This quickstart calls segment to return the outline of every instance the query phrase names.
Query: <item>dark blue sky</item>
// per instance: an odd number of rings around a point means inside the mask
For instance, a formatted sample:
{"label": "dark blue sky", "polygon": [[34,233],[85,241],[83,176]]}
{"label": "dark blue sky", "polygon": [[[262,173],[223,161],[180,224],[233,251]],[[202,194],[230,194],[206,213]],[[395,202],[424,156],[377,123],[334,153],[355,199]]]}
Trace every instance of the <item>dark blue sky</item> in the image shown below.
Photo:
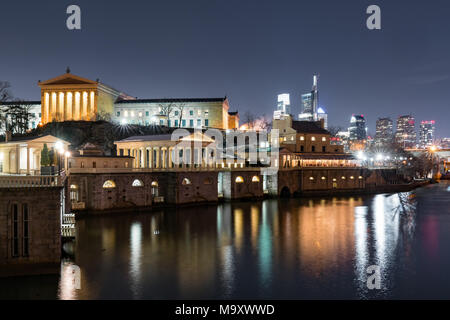
{"label": "dark blue sky", "polygon": [[[36,82],[64,73],[68,64],[74,74],[94,79],[99,78],[103,82],[140,98],[189,97],[212,97],[228,95],[233,109],[239,109],[242,116],[247,109],[258,114],[272,115],[278,93],[291,93],[292,108],[295,114],[300,113],[300,94],[310,90],[313,72],[320,73],[320,100],[328,112],[330,125],[347,126],[352,113],[363,113],[368,120],[369,131],[374,132],[376,117],[413,113],[418,123],[422,120],[437,120],[437,133],[439,137],[450,136],[450,22],[448,15],[450,4],[448,0],[413,1],[409,0],[316,0],[312,1],[256,0],[157,0],[130,0],[126,1],[94,0],[41,0],[37,1],[3,0],[0,9],[0,79],[10,81],[15,96],[25,99],[40,100],[40,93]],[[66,27],[66,7],[71,4],[78,4],[82,10],[82,31],[69,31]],[[371,4],[378,4],[382,10],[382,31],[369,31],[366,27],[366,8]]]}

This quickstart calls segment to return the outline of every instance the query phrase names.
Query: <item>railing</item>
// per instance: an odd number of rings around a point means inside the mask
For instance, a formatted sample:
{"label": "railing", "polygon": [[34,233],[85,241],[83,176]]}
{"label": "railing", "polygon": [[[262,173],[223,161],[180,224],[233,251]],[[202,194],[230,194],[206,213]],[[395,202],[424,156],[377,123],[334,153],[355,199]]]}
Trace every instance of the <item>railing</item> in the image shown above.
{"label": "railing", "polygon": [[5,176],[0,176],[0,188],[25,188],[46,187],[63,187],[64,185],[65,175],[61,176],[20,176],[9,175]]}
{"label": "railing", "polygon": [[71,239],[75,238],[76,234],[76,230],[75,225],[76,222],[74,214],[64,214],[62,218],[61,231],[61,235],[63,239]]}
{"label": "railing", "polygon": [[245,167],[236,166],[238,167],[231,166],[231,168],[225,166],[224,168],[220,167],[199,167],[167,168],[72,168],[68,170],[68,174],[92,174],[115,173],[141,173],[164,172],[209,172],[230,171],[234,170],[239,171],[259,171],[262,167]]}

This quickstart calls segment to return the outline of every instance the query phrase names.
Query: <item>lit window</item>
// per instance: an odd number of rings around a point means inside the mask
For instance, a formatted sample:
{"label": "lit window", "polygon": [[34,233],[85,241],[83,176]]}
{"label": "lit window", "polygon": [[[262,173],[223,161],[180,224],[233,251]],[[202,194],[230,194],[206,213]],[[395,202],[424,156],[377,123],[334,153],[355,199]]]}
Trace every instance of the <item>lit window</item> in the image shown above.
{"label": "lit window", "polygon": [[159,185],[157,181],[153,181],[151,184],[152,187],[158,187]]}
{"label": "lit window", "polygon": [[361,176],[359,176],[359,179],[363,179],[363,177]]}
{"label": "lit window", "polygon": [[128,111],[125,111],[124,114],[125,117],[128,117]]}
{"label": "lit window", "polygon": [[103,188],[106,189],[112,189],[116,187],[116,186],[115,182],[111,180],[107,180],[103,185]]}
{"label": "lit window", "polygon": [[244,183],[244,180],[242,176],[238,176],[235,180],[236,183]]}
{"label": "lit window", "polygon": [[326,177],[324,176],[320,178],[323,180],[326,180]]}
{"label": "lit window", "polygon": [[252,178],[252,182],[260,182],[260,178],[257,176],[253,176]]}
{"label": "lit window", "polygon": [[131,111],[131,117],[134,117],[135,116],[135,112],[133,111]]}
{"label": "lit window", "polygon": [[143,114],[141,113],[143,112],[139,112],[139,117],[142,117]]}
{"label": "lit window", "polygon": [[351,176],[350,179],[353,180],[354,178],[354,176]]}
{"label": "lit window", "polygon": [[336,182],[338,180],[335,178],[333,178],[333,182]]}
{"label": "lit window", "polygon": [[133,181],[132,186],[133,187],[143,187],[144,185],[144,184],[141,180],[137,179]]}
{"label": "lit window", "polygon": [[305,139],[304,135],[303,137],[302,135],[300,138],[300,141],[304,141]]}
{"label": "lit window", "polygon": [[342,176],[342,180],[345,180],[347,178],[344,176]]}
{"label": "lit window", "polygon": [[313,137],[312,136],[311,141],[316,141],[316,139],[317,138]]}
{"label": "lit window", "polygon": [[201,110],[199,109],[197,113],[198,113],[198,116],[201,116]]}
{"label": "lit window", "polygon": [[326,142],[326,137],[322,137],[322,141],[325,142]]}
{"label": "lit window", "polygon": [[310,177],[309,180],[312,180],[310,181],[314,180],[314,177]]}
{"label": "lit window", "polygon": [[191,182],[188,178],[184,178],[182,182],[182,185],[190,185],[191,183]]}

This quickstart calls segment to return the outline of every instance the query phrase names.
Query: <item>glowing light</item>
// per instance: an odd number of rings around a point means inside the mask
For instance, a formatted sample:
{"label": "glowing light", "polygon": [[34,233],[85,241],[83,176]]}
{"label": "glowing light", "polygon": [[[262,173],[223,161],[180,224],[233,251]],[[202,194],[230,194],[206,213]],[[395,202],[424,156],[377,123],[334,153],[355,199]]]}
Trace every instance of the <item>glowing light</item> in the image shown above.
{"label": "glowing light", "polygon": [[252,182],[260,182],[260,180],[258,176],[253,176],[252,178]]}
{"label": "glowing light", "polygon": [[383,155],[381,154],[377,154],[376,156],[376,160],[381,161],[379,160],[383,160]]}
{"label": "glowing light", "polygon": [[115,182],[111,180],[107,180],[103,185],[103,188],[106,189],[112,189],[116,187],[116,186]]}
{"label": "glowing light", "polygon": [[235,180],[236,183],[243,183],[244,181],[244,180],[242,176],[238,176]]}
{"label": "glowing light", "polygon": [[71,158],[71,153],[67,151],[65,154],[65,157],[69,158],[70,156]]}
{"label": "glowing light", "polygon": [[126,125],[127,124],[127,120],[126,119],[122,119],[121,122],[122,125]]}
{"label": "glowing light", "polygon": [[63,145],[61,141],[57,141],[55,144],[55,148],[59,151],[63,149]]}

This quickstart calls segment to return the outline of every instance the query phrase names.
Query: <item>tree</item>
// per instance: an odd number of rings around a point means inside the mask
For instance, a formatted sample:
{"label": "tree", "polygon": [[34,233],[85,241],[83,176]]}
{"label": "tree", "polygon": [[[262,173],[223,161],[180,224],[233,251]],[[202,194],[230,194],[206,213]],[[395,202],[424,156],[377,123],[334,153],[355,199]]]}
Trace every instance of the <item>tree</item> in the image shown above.
{"label": "tree", "polygon": [[328,126],[328,131],[329,131],[332,137],[336,137],[339,131],[340,132],[344,130],[341,127],[337,126],[330,126],[329,128]]}
{"label": "tree", "polygon": [[256,116],[251,112],[250,111],[246,111],[246,113],[244,115],[244,124],[246,124],[248,129],[250,130],[254,129],[256,120]]}
{"label": "tree", "polygon": [[9,90],[10,86],[10,83],[6,81],[0,81],[0,102],[5,102],[11,100],[13,97],[11,91]]}
{"label": "tree", "polygon": [[48,144],[44,144],[43,148],[41,152],[41,166],[47,167],[45,166],[50,166],[50,162],[49,151],[47,145]]}
{"label": "tree", "polygon": [[179,112],[178,119],[179,120],[178,127],[181,127],[183,116],[184,115],[185,103],[179,103],[181,104],[177,104],[176,107],[177,111]]}
{"label": "tree", "polygon": [[2,117],[4,122],[4,126],[13,133],[18,134],[24,134],[28,131],[30,122],[35,116],[30,113],[31,106],[24,104],[19,101],[16,103],[6,105],[8,106],[3,106],[1,112],[3,116]]}
{"label": "tree", "polygon": [[169,103],[161,104],[159,104],[160,110],[160,115],[164,116],[167,122],[170,121],[170,118],[172,114],[176,107],[176,106],[174,103],[170,102]]}

